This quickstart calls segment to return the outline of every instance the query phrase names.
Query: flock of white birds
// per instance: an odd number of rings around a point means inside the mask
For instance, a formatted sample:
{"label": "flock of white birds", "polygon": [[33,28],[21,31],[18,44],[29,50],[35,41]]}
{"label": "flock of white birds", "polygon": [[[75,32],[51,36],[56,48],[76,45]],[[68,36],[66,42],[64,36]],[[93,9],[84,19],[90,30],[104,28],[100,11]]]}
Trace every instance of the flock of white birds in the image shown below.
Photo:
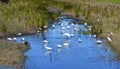
{"label": "flock of white birds", "polygon": [[[71,32],[64,31],[67,29],[73,29],[74,31],[78,31],[79,33],[79,27],[78,29],[79,25],[80,24],[69,23],[73,26],[75,27],[72,27],[68,25],[61,22],[59,22],[57,23],[61,26],[60,30],[65,32],[61,32],[61,33],[63,36],[64,37],[67,39],[70,39],[76,35],[69,33]],[[44,41],[43,39],[44,46],[47,51],[52,51],[52,47],[47,46],[48,42],[46,38]],[[61,44],[57,44],[57,48],[62,48],[63,46],[66,47],[70,45],[69,42],[64,42],[64,43],[60,45]],[[103,42],[103,41],[99,39],[97,40],[96,41],[97,44],[102,44]],[[109,37],[108,35],[107,40],[111,42],[112,40],[110,36]],[[83,41],[79,38],[78,37],[78,42],[81,43]],[[84,23],[84,27],[87,27],[89,25],[86,23]],[[52,26],[52,27],[54,30],[56,26],[55,25],[54,23]],[[93,37],[96,38],[96,35],[94,33]],[[114,34],[112,33],[108,34],[112,36]],[[90,31],[92,30],[89,30],[89,27],[88,30]]]}
{"label": "flock of white birds", "polygon": [[[61,27],[60,30],[63,31],[65,32],[63,32],[60,33],[64,36],[62,37],[66,37],[64,38],[69,39],[75,36],[75,35],[68,32],[66,32],[64,31],[67,29],[73,29],[75,31],[79,31],[79,27],[78,29],[79,25],[80,24],[76,24],[71,22],[70,24],[73,26],[74,26],[76,27],[72,27],[66,24],[63,24],[63,23],[59,21],[58,23]],[[48,51],[52,51],[52,48],[48,46],[47,47],[48,41],[49,40],[45,39],[43,41],[45,49]],[[57,47],[58,48],[62,48],[64,46],[69,46],[69,42],[64,42],[64,44],[62,45],[58,44]],[[112,32],[111,32],[107,37],[106,39],[110,42],[113,40],[111,39],[113,34]],[[18,39],[15,37],[11,37],[13,38],[10,37],[8,38],[7,39],[7,40],[11,41],[15,41]],[[103,41],[99,39],[97,40],[96,41],[97,44],[102,44]],[[26,38],[21,38],[21,40],[24,44],[25,39]],[[80,43],[83,41],[79,38],[78,37],[78,42]],[[84,23],[84,27],[87,27],[89,25],[86,23]],[[52,24],[52,28],[55,29],[56,25],[55,27],[55,24]],[[15,34],[18,35],[22,35],[22,33],[17,33],[19,34]],[[94,33],[93,37],[96,38],[96,36]],[[91,31],[91,28],[88,28],[89,31]],[[38,32],[39,33],[40,33],[39,29]],[[45,28],[47,27],[45,26],[44,26]],[[45,29],[44,31],[46,31]]]}

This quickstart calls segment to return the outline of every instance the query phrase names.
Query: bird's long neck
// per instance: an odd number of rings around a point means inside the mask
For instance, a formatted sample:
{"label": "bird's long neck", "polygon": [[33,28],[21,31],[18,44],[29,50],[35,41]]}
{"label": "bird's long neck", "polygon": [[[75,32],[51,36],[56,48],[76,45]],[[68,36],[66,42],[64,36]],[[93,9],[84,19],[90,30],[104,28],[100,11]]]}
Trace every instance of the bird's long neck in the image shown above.
{"label": "bird's long neck", "polygon": [[45,47],[47,47],[46,43],[44,46]]}

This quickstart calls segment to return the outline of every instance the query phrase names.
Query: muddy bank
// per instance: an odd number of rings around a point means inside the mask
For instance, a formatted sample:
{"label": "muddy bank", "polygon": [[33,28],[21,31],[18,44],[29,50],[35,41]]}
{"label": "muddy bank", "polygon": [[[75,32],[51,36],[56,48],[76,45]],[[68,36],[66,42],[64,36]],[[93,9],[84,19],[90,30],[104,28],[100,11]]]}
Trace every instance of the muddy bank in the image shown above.
{"label": "muddy bank", "polygon": [[8,41],[1,39],[0,40],[0,65],[10,66],[21,67],[22,67],[24,63],[25,57],[23,53],[30,48],[28,47],[30,46],[20,43],[19,43]]}
{"label": "muddy bank", "polygon": [[118,55],[118,59],[120,59],[120,41],[119,43],[120,39],[120,35],[116,34],[115,33],[112,39],[112,41],[109,45],[112,47],[110,48],[114,48],[113,49],[116,53]]}

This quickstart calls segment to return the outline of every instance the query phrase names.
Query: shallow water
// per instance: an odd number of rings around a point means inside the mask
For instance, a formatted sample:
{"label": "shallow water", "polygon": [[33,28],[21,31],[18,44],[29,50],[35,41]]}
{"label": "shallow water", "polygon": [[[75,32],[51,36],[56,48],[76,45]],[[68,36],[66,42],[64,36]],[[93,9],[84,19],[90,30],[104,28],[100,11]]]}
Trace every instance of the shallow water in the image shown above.
{"label": "shallow water", "polygon": [[[75,27],[82,30],[87,31],[86,27],[83,25],[72,25],[68,23],[75,22],[77,21],[73,19],[62,19],[61,22],[64,26],[69,26],[72,28],[61,31],[60,29],[62,26],[55,24],[55,29],[49,28],[45,34],[36,34],[28,36],[18,37],[17,40],[18,38],[17,42],[21,42],[21,38],[26,38],[24,39],[30,43],[30,45],[31,49],[26,52],[25,53],[25,54],[27,57],[24,68],[27,69],[120,69],[120,62],[117,60],[116,55],[111,49],[109,46],[105,45],[105,41],[103,40],[102,39],[103,43],[102,44],[98,44],[97,45],[96,40],[100,38],[94,38],[93,35],[90,35],[80,34],[80,31],[74,31],[73,28],[75,28]],[[43,39],[43,35],[45,35],[48,42],[47,46],[51,47],[52,49],[52,51],[47,51],[44,46]],[[74,34],[74,37],[70,38],[68,38],[64,37],[62,33],[66,33],[65,32],[72,34]],[[69,46],[63,46],[63,44],[66,42],[70,43],[69,44]],[[62,45],[62,48],[57,48],[57,44],[58,44]],[[82,41],[81,44],[78,40],[79,37]],[[55,23],[57,23],[56,21]]]}

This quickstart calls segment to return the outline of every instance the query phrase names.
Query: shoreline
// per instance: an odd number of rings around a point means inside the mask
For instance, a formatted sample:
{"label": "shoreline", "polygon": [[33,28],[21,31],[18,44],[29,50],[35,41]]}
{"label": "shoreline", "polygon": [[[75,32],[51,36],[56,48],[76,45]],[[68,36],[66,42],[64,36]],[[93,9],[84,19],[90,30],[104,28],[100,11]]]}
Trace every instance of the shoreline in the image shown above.
{"label": "shoreline", "polygon": [[26,57],[23,53],[29,49],[31,48],[27,45],[20,43],[8,41],[1,39],[0,40],[0,45],[1,43],[0,48],[1,48],[0,53],[0,65],[7,66],[11,66],[18,67],[18,68],[23,66],[24,62],[26,58]]}
{"label": "shoreline", "polygon": [[[24,62],[26,58],[25,54],[24,56],[24,52],[25,52],[30,49],[30,46],[23,43],[19,43],[14,41],[9,41],[5,39],[7,38],[4,37],[0,38],[0,49],[1,47],[0,54],[0,65],[4,67],[16,68],[15,69],[17,68],[20,69],[24,66]],[[28,33],[22,33],[22,35],[10,35],[7,37],[17,37],[31,35],[36,33],[34,32],[30,33],[26,32]]]}

